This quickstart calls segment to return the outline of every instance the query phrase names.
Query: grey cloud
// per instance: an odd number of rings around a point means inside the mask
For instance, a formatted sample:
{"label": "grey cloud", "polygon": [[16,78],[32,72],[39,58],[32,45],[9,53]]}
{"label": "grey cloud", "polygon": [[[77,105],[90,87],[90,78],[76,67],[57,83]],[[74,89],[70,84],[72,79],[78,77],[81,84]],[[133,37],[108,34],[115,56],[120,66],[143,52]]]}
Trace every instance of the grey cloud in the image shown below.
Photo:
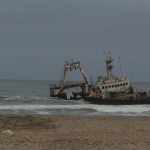
{"label": "grey cloud", "polygon": [[[147,72],[146,66],[149,59],[150,50],[149,52],[150,44],[149,40],[150,38],[150,29],[149,31],[150,21],[149,16],[150,12],[149,7],[150,1],[146,0],[125,0],[127,1],[119,0],[92,0],[62,0],[25,0],[13,0],[15,1],[7,0],[2,0],[0,4],[0,65],[2,73],[0,78],[20,78],[24,79],[27,78],[54,79],[60,70],[65,60],[73,58],[82,62],[88,74],[94,76],[98,67],[101,72],[104,72],[103,55],[102,49],[106,47],[111,50],[115,57],[121,56],[125,69],[133,81],[134,80],[143,80],[142,75],[138,75],[138,71],[135,66],[136,78],[133,74],[133,66],[140,65],[141,72]],[[149,75],[147,74],[144,80],[149,80]],[[37,73],[41,70],[43,73]]]}

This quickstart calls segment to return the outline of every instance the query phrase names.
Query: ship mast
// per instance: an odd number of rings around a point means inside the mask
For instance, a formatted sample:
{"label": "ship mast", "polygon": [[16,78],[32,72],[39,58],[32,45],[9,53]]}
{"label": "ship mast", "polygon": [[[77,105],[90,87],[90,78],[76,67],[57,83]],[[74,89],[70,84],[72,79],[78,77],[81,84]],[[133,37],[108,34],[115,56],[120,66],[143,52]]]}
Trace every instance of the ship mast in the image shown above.
{"label": "ship mast", "polygon": [[111,58],[111,53],[106,51],[107,50],[104,50],[105,60],[106,67],[107,73],[108,78],[111,79],[112,75],[113,77],[112,72],[113,66],[112,62],[115,60]]}

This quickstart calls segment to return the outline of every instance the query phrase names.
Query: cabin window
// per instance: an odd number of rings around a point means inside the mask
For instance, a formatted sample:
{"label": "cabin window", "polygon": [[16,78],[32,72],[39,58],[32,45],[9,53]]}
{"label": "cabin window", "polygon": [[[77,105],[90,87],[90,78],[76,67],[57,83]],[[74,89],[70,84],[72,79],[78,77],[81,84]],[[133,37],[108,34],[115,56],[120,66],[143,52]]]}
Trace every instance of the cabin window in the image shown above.
{"label": "cabin window", "polygon": [[112,85],[112,88],[114,88],[114,85]]}
{"label": "cabin window", "polygon": [[123,83],[123,86],[125,86],[125,83]]}
{"label": "cabin window", "polygon": [[102,89],[104,89],[104,86],[102,86]]}
{"label": "cabin window", "polygon": [[109,88],[107,87],[106,85],[105,89]]}
{"label": "cabin window", "polygon": [[121,85],[122,87],[122,82]]}
{"label": "cabin window", "polygon": [[110,84],[109,87],[110,88],[111,88]]}
{"label": "cabin window", "polygon": [[117,87],[116,83],[115,86],[116,87]]}
{"label": "cabin window", "polygon": [[126,82],[126,85],[128,85],[128,82]]}

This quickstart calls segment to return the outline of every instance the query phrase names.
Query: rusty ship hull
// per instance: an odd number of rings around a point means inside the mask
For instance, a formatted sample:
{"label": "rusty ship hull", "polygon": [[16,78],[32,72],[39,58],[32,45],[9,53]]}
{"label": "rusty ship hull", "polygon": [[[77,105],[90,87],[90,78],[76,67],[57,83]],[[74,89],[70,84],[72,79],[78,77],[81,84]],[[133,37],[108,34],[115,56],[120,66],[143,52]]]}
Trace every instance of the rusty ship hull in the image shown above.
{"label": "rusty ship hull", "polygon": [[113,98],[105,99],[94,97],[84,97],[84,101],[85,101],[89,102],[93,104],[108,105],[137,105],[150,104],[150,96],[146,97],[145,97],[137,99],[128,99],[124,100],[118,99]]}

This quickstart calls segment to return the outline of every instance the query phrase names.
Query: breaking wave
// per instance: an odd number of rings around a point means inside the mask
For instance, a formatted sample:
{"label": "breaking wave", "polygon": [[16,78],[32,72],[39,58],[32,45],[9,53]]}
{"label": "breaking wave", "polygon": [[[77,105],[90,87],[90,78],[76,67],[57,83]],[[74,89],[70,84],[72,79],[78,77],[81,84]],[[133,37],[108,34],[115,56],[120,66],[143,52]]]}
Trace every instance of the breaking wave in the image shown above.
{"label": "breaking wave", "polygon": [[50,100],[50,98],[48,97],[32,96],[0,96],[0,99],[2,99],[6,101],[13,101],[18,100],[22,101],[31,100]]}
{"label": "breaking wave", "polygon": [[146,116],[150,114],[150,105],[136,105],[126,106],[128,105],[120,106],[114,106],[96,105],[87,104],[83,104],[81,105],[6,105],[0,106],[0,112],[5,111],[3,112],[8,111],[13,113],[26,112],[35,114],[54,114],[65,115],[63,114],[70,115],[74,114],[79,115],[133,115],[131,116],[135,115],[135,116],[139,115],[143,116],[142,115]]}

